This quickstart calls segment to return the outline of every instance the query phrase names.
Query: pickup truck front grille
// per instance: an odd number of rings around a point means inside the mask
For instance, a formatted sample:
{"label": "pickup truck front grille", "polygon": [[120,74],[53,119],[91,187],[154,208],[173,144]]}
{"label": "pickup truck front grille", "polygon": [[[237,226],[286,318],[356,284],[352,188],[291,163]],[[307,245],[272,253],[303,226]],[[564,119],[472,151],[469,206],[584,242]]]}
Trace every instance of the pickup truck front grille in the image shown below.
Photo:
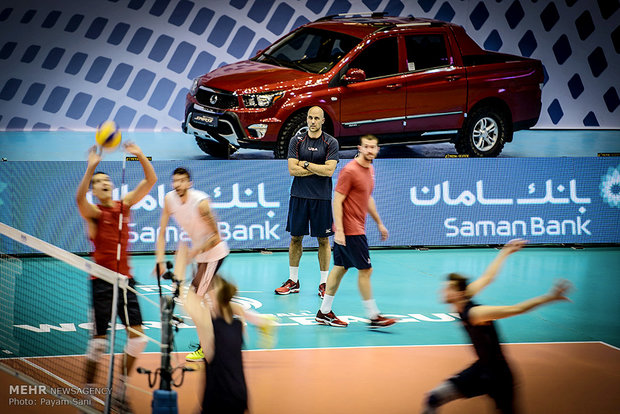
{"label": "pickup truck front grille", "polygon": [[202,87],[200,87],[196,94],[196,99],[200,105],[221,109],[229,109],[238,107],[238,97],[229,92]]}

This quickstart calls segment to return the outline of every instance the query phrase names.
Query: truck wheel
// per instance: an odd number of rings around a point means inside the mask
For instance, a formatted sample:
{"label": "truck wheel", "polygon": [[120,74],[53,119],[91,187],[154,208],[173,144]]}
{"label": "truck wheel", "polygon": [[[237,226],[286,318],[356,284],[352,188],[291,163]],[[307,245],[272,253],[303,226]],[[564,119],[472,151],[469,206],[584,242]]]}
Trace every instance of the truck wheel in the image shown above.
{"label": "truck wheel", "polygon": [[298,133],[303,132],[307,132],[307,111],[299,112],[288,119],[282,128],[274,150],[274,156],[278,159],[284,159],[288,158],[288,151],[290,139]]}
{"label": "truck wheel", "polygon": [[237,148],[229,144],[218,143],[200,138],[199,137],[195,137],[197,143],[201,150],[206,153],[216,158],[223,158],[227,159],[232,154],[237,151]]}
{"label": "truck wheel", "polygon": [[494,157],[500,154],[509,133],[509,129],[504,115],[489,107],[483,107],[475,110],[470,113],[468,119],[460,132],[455,146],[458,153],[478,157]]}

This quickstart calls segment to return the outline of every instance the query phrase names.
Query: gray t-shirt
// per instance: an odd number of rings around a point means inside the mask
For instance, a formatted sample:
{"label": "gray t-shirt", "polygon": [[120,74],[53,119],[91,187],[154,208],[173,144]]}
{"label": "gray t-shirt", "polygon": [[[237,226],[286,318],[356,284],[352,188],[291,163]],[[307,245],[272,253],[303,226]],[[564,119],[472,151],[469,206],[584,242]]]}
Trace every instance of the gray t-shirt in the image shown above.
{"label": "gray t-shirt", "polygon": [[[337,140],[329,134],[323,132],[319,138],[313,139],[309,137],[306,133],[298,134],[292,138],[289,145],[288,158],[294,158],[301,161],[306,161],[318,164],[324,164],[328,160],[339,160],[339,146]],[[326,177],[313,174],[313,175],[302,177],[294,177],[291,189],[291,196],[302,198],[314,199],[331,200],[332,190],[332,177]]]}

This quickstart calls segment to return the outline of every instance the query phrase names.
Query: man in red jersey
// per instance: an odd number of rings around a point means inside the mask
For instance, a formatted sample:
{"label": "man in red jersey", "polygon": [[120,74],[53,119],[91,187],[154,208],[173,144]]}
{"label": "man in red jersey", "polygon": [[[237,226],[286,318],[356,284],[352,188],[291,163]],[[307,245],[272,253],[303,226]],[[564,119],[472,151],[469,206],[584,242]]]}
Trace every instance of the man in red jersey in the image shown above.
{"label": "man in red jersey", "polygon": [[334,266],[328,276],[326,291],[322,304],[315,318],[318,323],[331,326],[346,327],[348,323],[337,318],[332,309],[333,300],[342,278],[350,267],[358,268],[358,285],[371,328],[380,328],[392,325],[397,321],[382,316],[373,298],[370,280],[372,269],[365,232],[366,215],[369,213],[376,223],[381,234],[382,240],[386,240],[389,234],[378,213],[372,194],[374,186],[374,170],[372,163],[379,151],[378,140],[374,135],[361,136],[358,156],[351,161],[340,171],[334,195],[333,210],[335,230],[333,254]]}
{"label": "man in red jersey", "polygon": [[[153,167],[137,145],[128,143],[123,146],[127,152],[137,157],[143,168],[145,177],[134,190],[128,193],[119,201],[112,200],[113,183],[108,175],[102,172],[94,172],[101,159],[94,146],[89,152],[87,168],[77,190],[76,199],[80,213],[88,225],[88,234],[95,247],[93,257],[96,263],[130,278],[129,285],[134,287],[135,283],[131,275],[127,254],[130,208],[148,194],[157,180]],[[103,280],[91,277],[92,304],[95,322],[94,333],[88,345],[86,371],[86,382],[88,386],[94,382],[97,364],[107,345],[106,335],[112,312],[113,285]],[[124,352],[124,371],[121,377],[122,385],[126,380],[126,373],[130,372],[136,358],[146,347],[146,339],[137,332],[142,333],[142,319],[137,298],[134,292],[128,291],[126,298],[127,315],[125,311],[125,296],[120,294],[118,300],[118,314],[124,325],[133,328],[127,330],[128,339]],[[90,183],[92,187],[92,193],[100,202],[96,205],[91,204],[86,197]],[[116,255],[120,244],[120,258]],[[119,236],[119,223],[122,219],[122,224]],[[124,398],[124,389],[120,396]]]}

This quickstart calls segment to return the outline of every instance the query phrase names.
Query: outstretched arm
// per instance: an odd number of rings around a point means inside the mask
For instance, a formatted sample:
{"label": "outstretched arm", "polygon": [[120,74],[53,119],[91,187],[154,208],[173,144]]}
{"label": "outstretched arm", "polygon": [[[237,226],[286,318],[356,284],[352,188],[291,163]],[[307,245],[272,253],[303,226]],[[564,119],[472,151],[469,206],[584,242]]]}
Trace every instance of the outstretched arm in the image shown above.
{"label": "outstretched arm", "polygon": [[554,285],[552,289],[548,294],[533,298],[512,306],[476,306],[471,309],[469,315],[469,319],[472,324],[477,325],[490,321],[509,317],[525,313],[539,306],[556,301],[570,301],[566,294],[571,288],[571,284],[566,280],[559,280]]}
{"label": "outstretched arm", "polygon": [[503,264],[507,257],[523,248],[527,242],[521,239],[515,239],[508,242],[500,251],[496,257],[487,268],[483,274],[476,280],[471,283],[467,286],[467,293],[469,297],[473,297],[492,282],[499,272]]}
{"label": "outstretched arm", "polygon": [[87,201],[86,197],[95,169],[101,160],[101,156],[97,152],[96,146],[94,146],[89,149],[88,161],[87,168],[76,192],[76,199],[81,216],[87,220],[97,218],[100,212],[97,207]]}
{"label": "outstretched arm", "polygon": [[134,190],[126,194],[123,200],[124,204],[130,207],[140,201],[143,197],[147,195],[157,180],[156,174],[152,165],[139,147],[135,143],[129,142],[124,145],[126,151],[137,157],[143,168],[145,177],[136,187]]}

